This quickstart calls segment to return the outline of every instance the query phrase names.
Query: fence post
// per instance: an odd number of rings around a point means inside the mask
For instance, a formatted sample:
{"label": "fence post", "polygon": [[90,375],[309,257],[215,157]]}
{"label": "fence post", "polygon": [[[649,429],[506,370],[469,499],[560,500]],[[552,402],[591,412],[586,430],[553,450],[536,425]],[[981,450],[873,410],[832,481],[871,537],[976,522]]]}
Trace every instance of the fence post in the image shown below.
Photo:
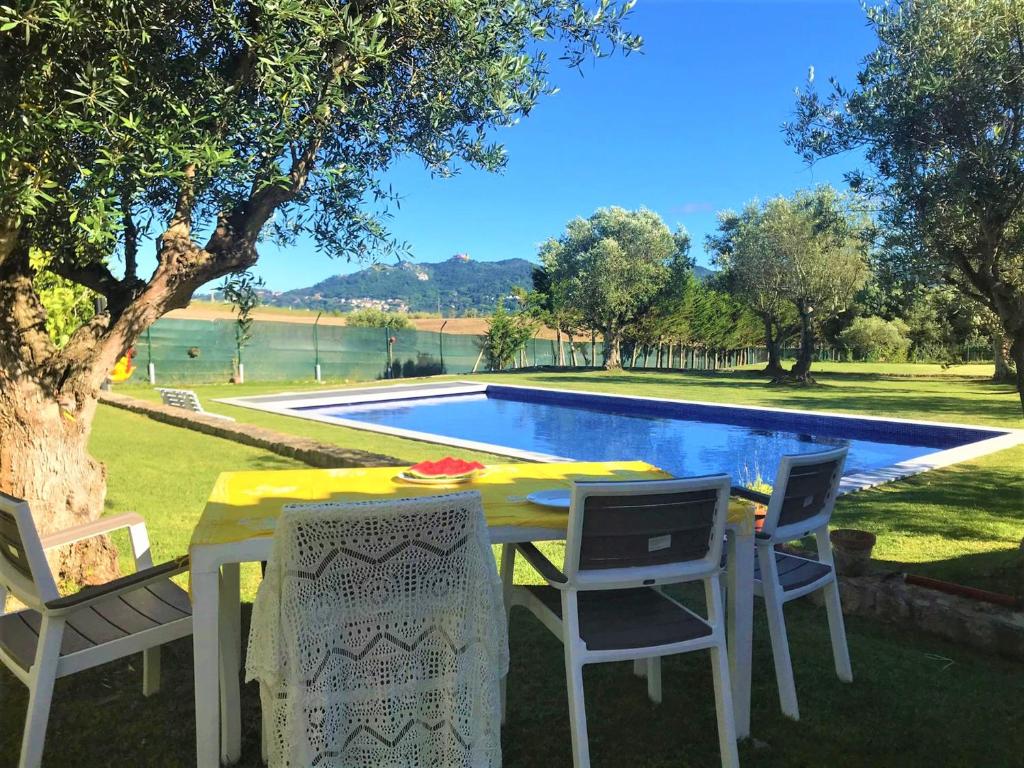
{"label": "fence post", "polygon": [[147,354],[147,366],[148,378],[150,385],[155,385],[156,381],[155,374],[155,366],[152,360],[151,339],[151,328],[147,327],[146,332]]}
{"label": "fence post", "polygon": [[444,320],[441,325],[439,331],[439,345],[440,367],[441,374],[445,373],[444,359],[443,340],[444,333],[443,332],[448,320]]}
{"label": "fence post", "polygon": [[315,366],[314,364],[315,377],[315,381],[319,383],[322,381],[321,368],[319,357],[318,330],[318,324],[322,314],[322,312],[318,312],[313,327],[314,350]]}

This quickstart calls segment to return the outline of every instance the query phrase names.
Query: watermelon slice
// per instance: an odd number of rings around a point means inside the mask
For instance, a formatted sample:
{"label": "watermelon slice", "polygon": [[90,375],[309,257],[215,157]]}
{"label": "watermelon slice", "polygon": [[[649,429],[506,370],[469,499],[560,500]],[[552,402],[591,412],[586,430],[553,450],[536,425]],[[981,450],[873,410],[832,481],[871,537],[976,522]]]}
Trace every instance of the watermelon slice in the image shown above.
{"label": "watermelon slice", "polygon": [[413,477],[428,479],[451,479],[467,477],[485,468],[484,464],[474,461],[469,461],[452,457],[446,457],[437,461],[423,461],[407,469],[406,473]]}

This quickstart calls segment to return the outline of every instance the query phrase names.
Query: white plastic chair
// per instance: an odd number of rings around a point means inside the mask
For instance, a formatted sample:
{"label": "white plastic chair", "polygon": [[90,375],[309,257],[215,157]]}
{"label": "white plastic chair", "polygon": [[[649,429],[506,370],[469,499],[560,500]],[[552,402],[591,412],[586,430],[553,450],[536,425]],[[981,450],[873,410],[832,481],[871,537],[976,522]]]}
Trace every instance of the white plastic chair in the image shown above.
{"label": "white plastic chair", "polygon": [[[515,547],[547,582],[546,586],[515,586],[511,592],[513,604],[525,606],[563,642],[570,716],[574,767],[585,768],[590,765],[582,670],[585,664],[631,660],[645,664],[649,696],[656,702],[661,700],[660,656],[710,649],[722,765],[738,766],[734,716],[725,641],[724,616],[719,585],[721,558],[729,493],[729,476],[720,475],[688,479],[629,482],[586,482],[573,485],[563,571],[557,568],[531,543]],[[703,618],[660,590],[665,585],[692,581],[703,582],[708,616]]]}
{"label": "white plastic chair", "polygon": [[189,390],[166,388],[157,388],[163,404],[169,406],[179,408],[214,418],[230,421],[235,421],[232,417],[206,411],[202,406],[197,394],[193,391]]}
{"label": "white plastic chair", "polygon": [[[39,539],[27,502],[0,492],[0,661],[29,688],[29,700],[19,762],[20,768],[35,768],[41,761],[55,679],[137,653],[144,654],[143,692],[147,697],[160,689],[160,645],[192,634],[192,618],[188,595],[168,578],[188,569],[187,556],[153,568],[145,524],[139,515],[131,513],[105,518]],[[129,528],[137,572],[96,587],[88,587],[69,597],[60,597],[43,551],[120,529]],[[10,613],[4,612],[6,598],[9,593],[26,607]]]}
{"label": "white plastic chair", "polygon": [[[838,677],[845,682],[852,682],[852,672],[837,581],[828,529],[848,450],[844,447],[829,451],[784,456],[781,460],[770,496],[741,488],[733,488],[733,494],[767,505],[767,512],[762,529],[756,535],[755,594],[765,600],[781,707],[784,714],[795,720],[799,720],[799,710],[783,609],[783,604],[822,589],[829,624],[835,667]],[[777,551],[776,545],[814,535],[817,551],[817,560]]]}
{"label": "white plastic chair", "polygon": [[264,743],[271,767],[327,764],[358,768],[391,765],[487,768],[501,766],[499,684],[508,667],[507,631],[499,581],[478,492],[406,499],[286,506],[278,523],[270,561],[254,605],[247,660],[247,679],[259,680],[264,716]]}

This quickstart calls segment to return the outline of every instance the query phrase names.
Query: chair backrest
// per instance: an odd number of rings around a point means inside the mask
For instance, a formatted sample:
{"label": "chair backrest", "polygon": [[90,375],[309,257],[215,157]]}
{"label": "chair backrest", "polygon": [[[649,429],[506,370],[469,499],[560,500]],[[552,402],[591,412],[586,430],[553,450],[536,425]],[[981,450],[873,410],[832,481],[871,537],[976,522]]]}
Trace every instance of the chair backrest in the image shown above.
{"label": "chair backrest", "polygon": [[260,680],[264,704],[273,708],[270,765],[315,765],[329,755],[332,763],[356,766],[393,765],[500,765],[500,700],[498,683],[508,664],[507,633],[499,580],[478,492],[373,502],[286,505],[277,526],[271,560],[254,605],[247,666],[248,678]]}
{"label": "chair backrest", "polygon": [[569,518],[564,569],[570,584],[582,588],[599,588],[639,586],[696,578],[719,569],[728,502],[730,482],[728,474],[683,479],[616,482],[582,482],[574,484]]}
{"label": "chair backrest", "polygon": [[29,607],[42,611],[46,602],[57,598],[58,594],[54,580],[46,560],[28,503],[21,499],[0,492],[0,582],[13,596]]}
{"label": "chair backrest", "polygon": [[761,533],[781,541],[786,541],[801,537],[813,530],[828,524],[834,505],[842,475],[848,448],[844,447],[820,452],[782,456]]}
{"label": "chair backrest", "polygon": [[182,408],[192,411],[202,413],[203,409],[197,395],[193,391],[189,390],[162,388],[158,388],[163,404],[170,406]]}

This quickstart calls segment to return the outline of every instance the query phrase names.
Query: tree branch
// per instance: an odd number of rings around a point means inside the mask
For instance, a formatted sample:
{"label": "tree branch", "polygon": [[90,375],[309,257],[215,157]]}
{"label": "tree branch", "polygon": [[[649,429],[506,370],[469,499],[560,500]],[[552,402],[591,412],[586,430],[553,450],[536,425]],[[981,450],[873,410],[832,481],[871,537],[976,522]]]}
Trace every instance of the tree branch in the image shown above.
{"label": "tree branch", "polygon": [[121,199],[122,213],[122,218],[124,229],[125,271],[125,281],[134,281],[137,277],[137,257],[139,232],[132,213],[132,200],[128,194],[123,194]]}

